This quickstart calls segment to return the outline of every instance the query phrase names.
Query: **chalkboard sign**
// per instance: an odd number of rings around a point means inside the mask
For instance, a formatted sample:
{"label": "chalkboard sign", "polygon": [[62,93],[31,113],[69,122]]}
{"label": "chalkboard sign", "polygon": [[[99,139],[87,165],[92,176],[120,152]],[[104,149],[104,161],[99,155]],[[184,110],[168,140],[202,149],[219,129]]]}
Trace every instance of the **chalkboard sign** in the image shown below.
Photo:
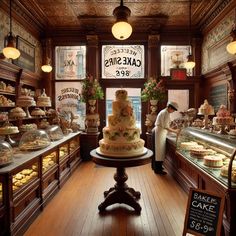
{"label": "chalkboard sign", "polygon": [[187,208],[185,218],[185,223],[183,232],[183,236],[189,233],[199,236],[219,236],[221,231],[224,206],[224,197],[213,194],[206,191],[201,190],[197,189],[190,189]]}
{"label": "chalkboard sign", "polygon": [[209,95],[209,103],[214,107],[215,111],[215,112],[219,109],[220,105],[225,105],[227,108],[227,84],[221,84],[223,85],[218,85],[211,88]]}

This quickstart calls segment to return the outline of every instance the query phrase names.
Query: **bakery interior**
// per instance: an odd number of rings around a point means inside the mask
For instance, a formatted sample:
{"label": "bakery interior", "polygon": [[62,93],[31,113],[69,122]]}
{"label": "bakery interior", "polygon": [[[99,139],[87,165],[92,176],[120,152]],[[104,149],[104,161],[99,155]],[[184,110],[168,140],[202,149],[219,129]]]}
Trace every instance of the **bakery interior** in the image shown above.
{"label": "bakery interior", "polygon": [[[224,200],[224,209],[221,221],[221,235],[236,235],[236,150],[236,0],[230,0],[97,0],[86,1],[81,0],[1,0],[0,6],[0,126],[0,235],[40,235],[39,231],[47,235],[144,235],[177,236],[182,234],[188,194],[191,188],[203,190],[222,196]],[[141,190],[140,204],[143,209],[137,217],[131,207],[121,203],[110,207],[104,215],[99,214],[98,204],[104,199],[102,191],[113,184],[114,166],[99,165],[89,153],[93,150],[98,150],[96,156],[102,149],[103,145],[107,148],[115,144],[116,134],[110,138],[105,135],[111,131],[109,114],[114,114],[116,110],[114,103],[117,89],[127,91],[136,120],[135,128],[139,129],[137,140],[145,140],[144,150],[152,150],[152,131],[157,116],[170,100],[177,102],[180,108],[171,117],[171,127],[181,129],[177,136],[172,133],[167,134],[164,166],[167,172],[167,176],[158,176],[152,171],[150,163],[133,168],[126,168],[129,176],[127,183]],[[164,91],[157,99],[146,93],[149,82],[159,86],[163,86]],[[67,216],[66,220],[56,214],[60,211]],[[123,157],[112,153],[111,157],[118,159]],[[123,32],[121,28],[120,21],[127,27]],[[111,140],[102,145],[101,139]],[[174,199],[169,197],[176,192]],[[129,109],[124,116],[130,114]]]}

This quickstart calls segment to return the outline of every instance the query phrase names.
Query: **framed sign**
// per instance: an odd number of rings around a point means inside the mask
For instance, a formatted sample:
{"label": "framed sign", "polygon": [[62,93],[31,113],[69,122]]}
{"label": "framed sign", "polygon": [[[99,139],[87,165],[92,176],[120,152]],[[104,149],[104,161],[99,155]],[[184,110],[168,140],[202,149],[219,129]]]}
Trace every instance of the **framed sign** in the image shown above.
{"label": "framed sign", "polygon": [[30,43],[24,39],[19,36],[17,36],[16,39],[16,46],[18,50],[19,50],[21,54],[19,58],[13,61],[14,64],[22,68],[28,69],[29,70],[33,72],[35,72],[35,46]]}
{"label": "framed sign", "polygon": [[133,79],[131,78],[137,79],[144,78],[145,59],[144,56],[144,45],[102,45],[102,78],[105,79]]}
{"label": "framed sign", "polygon": [[55,50],[56,52],[56,80],[75,80],[84,79],[86,76],[86,46],[57,46]]}
{"label": "framed sign", "polygon": [[184,226],[183,235],[184,236],[189,233],[199,236],[220,236],[222,226],[222,222],[224,207],[224,196],[220,196],[203,190],[195,189],[191,188],[189,193],[187,209],[186,208],[185,222]]}
{"label": "framed sign", "polygon": [[187,72],[185,68],[172,68],[171,67],[170,72],[171,79],[176,80],[186,80],[187,76]]}

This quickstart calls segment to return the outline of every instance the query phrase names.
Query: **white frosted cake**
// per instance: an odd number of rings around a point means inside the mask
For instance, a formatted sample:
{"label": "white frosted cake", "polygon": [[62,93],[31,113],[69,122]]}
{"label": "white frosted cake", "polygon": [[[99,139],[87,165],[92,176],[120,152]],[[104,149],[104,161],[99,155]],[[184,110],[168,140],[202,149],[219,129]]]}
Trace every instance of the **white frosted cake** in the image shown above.
{"label": "white frosted cake", "polygon": [[217,113],[216,114],[217,116],[213,118],[213,125],[229,125],[233,123],[233,118],[230,114],[230,111],[228,111],[225,105],[221,105]]}
{"label": "white frosted cake", "polygon": [[43,93],[38,97],[37,102],[37,106],[42,107],[51,107],[51,98],[46,95],[45,90],[46,89],[43,89]]}
{"label": "white frosted cake", "polygon": [[198,114],[203,115],[214,115],[215,113],[214,114],[214,110],[213,106],[210,105],[206,99],[205,99],[203,104],[202,104],[198,110]]}
{"label": "white frosted cake", "polygon": [[140,138],[140,129],[136,127],[136,122],[135,117],[131,103],[128,99],[127,92],[126,90],[117,90],[115,94],[116,98],[112,103],[112,114],[108,115],[108,126],[103,128],[103,138],[99,142],[99,151],[103,154],[109,156],[121,157],[133,156],[137,156],[143,154],[144,150],[144,140]]}

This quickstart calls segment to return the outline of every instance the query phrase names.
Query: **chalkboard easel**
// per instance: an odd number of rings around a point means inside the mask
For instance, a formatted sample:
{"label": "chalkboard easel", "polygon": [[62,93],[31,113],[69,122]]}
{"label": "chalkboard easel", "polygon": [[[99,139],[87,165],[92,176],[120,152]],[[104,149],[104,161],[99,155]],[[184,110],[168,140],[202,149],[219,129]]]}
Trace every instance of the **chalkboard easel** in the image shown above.
{"label": "chalkboard easel", "polygon": [[186,210],[185,221],[184,228],[182,236],[184,236],[188,233],[198,236],[220,236],[222,226],[222,222],[224,207],[224,196],[220,196],[210,192],[202,190],[196,189],[191,188],[189,193],[187,209]]}

